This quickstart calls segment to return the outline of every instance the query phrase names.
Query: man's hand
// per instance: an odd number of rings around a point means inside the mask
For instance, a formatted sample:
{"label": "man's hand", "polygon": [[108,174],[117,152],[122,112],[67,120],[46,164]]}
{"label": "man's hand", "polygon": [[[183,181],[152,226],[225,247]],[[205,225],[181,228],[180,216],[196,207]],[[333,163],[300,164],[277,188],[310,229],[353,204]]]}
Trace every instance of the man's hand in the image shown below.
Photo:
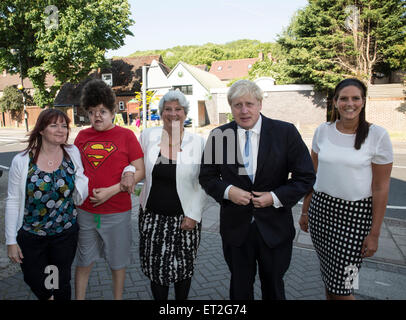
{"label": "man's hand", "polygon": [[238,205],[248,205],[253,197],[251,193],[237,187],[233,186],[229,189],[229,191],[228,196],[229,200]]}
{"label": "man's hand", "polygon": [[130,172],[126,172],[122,177],[121,181],[120,182],[120,190],[123,192],[127,192],[130,194],[134,192],[135,184],[134,173]]}
{"label": "man's hand", "polygon": [[252,192],[253,196],[252,201],[254,205],[255,208],[262,208],[270,206],[274,205],[273,204],[273,198],[270,192],[256,192],[254,191]]}

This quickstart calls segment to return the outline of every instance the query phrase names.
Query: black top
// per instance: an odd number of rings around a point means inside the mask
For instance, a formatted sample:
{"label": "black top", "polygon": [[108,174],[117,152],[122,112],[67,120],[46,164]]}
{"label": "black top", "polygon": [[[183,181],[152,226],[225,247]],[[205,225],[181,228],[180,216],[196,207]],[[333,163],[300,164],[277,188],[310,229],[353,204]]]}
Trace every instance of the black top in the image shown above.
{"label": "black top", "polygon": [[152,172],[152,184],[147,203],[146,208],[154,213],[169,216],[175,216],[182,215],[183,211],[176,187],[176,161],[163,157],[160,152],[157,161]]}

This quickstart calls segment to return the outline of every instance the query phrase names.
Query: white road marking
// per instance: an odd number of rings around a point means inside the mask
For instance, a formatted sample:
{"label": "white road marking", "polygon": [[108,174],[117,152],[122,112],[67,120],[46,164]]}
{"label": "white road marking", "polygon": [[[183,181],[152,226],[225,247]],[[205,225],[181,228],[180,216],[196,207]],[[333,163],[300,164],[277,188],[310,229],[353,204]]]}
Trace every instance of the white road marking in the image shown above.
{"label": "white road marking", "polygon": [[[387,205],[387,209],[403,210],[406,210],[406,206],[397,206]],[[303,202],[298,202],[298,204],[303,205]]]}

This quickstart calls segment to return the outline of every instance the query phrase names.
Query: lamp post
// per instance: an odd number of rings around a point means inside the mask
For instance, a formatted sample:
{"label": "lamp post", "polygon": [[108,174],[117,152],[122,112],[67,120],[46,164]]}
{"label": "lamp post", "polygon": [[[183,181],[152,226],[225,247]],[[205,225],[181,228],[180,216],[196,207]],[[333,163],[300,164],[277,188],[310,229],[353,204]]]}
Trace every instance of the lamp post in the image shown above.
{"label": "lamp post", "polygon": [[147,66],[143,65],[145,66],[142,66],[142,96],[143,114],[143,129],[147,128],[147,110],[146,99],[147,81]]}
{"label": "lamp post", "polygon": [[26,109],[26,101],[24,93],[23,74],[21,59],[20,51],[19,50],[11,49],[11,52],[13,55],[18,54],[19,64],[19,69],[21,84],[20,84],[16,87],[21,91],[23,98],[23,106],[24,120],[27,133],[29,131],[28,124],[28,117]]}
{"label": "lamp post", "polygon": [[[147,126],[147,90],[172,89],[172,86],[165,84],[159,83],[153,76],[151,80],[152,84],[150,86],[148,83],[148,75],[147,73],[148,69],[160,68],[159,67],[156,63],[155,66],[152,62],[152,64],[148,66],[146,65],[142,66],[142,89],[141,87],[142,93],[143,117],[143,128],[145,129]],[[148,115],[149,113],[149,119],[151,119],[151,115],[149,110]]]}

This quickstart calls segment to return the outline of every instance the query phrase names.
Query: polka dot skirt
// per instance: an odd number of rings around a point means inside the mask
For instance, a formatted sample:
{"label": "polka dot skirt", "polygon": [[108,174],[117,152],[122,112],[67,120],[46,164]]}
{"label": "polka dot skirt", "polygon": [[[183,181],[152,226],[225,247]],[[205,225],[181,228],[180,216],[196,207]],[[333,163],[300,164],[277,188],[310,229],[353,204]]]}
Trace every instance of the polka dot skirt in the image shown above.
{"label": "polka dot skirt", "polygon": [[309,210],[309,226],[311,238],[320,261],[320,267],[322,278],[329,293],[336,295],[349,295],[353,293],[352,276],[352,270],[359,270],[362,262],[361,253],[363,241],[370,231],[372,223],[372,197],[356,201],[348,201],[332,197],[324,193],[314,191]]}

